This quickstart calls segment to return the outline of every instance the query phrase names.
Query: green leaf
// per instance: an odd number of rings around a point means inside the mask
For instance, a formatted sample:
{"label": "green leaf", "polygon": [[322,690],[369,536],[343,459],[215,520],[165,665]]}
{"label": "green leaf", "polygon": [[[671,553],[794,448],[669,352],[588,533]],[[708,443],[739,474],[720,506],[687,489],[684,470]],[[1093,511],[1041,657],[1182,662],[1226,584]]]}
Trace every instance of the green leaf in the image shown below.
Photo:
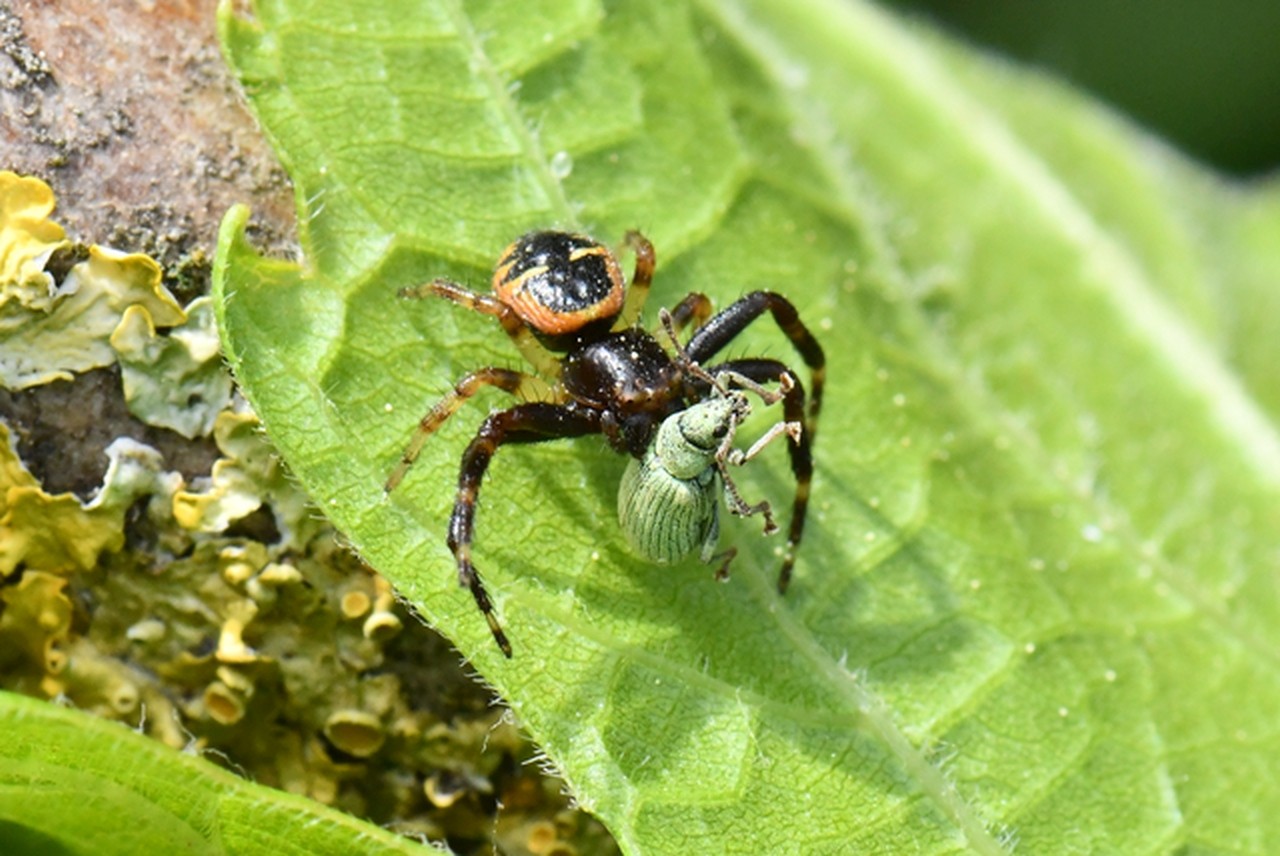
{"label": "green leaf", "polygon": [[[245,209],[225,221],[215,271],[222,337],[236,375],[289,465],[360,551],[449,636],[511,704],[574,789],[631,853],[940,852],[1264,852],[1280,835],[1280,585],[1280,398],[1273,371],[1280,359],[1280,191],[1224,185],[1061,87],[975,56],[870,6],[844,1],[361,3],[260,0],[245,17],[226,4],[220,16],[225,49],[297,186],[305,266],[259,258],[244,240]],[[502,450],[482,491],[475,556],[517,653],[504,661],[455,573],[443,536],[460,452],[484,413],[508,400],[487,391],[434,435],[404,485],[385,499],[380,488],[425,409],[470,368],[520,363],[495,323],[442,302],[397,301],[396,289],[442,275],[482,288],[501,248],[528,227],[583,227],[607,242],[640,227],[659,249],[653,307],[702,289],[722,306],[753,287],[785,291],[826,343],[830,386],[818,442],[812,516],[791,592],[775,595],[776,547],[749,522],[730,521],[724,540],[741,548],[733,579],[720,586],[702,564],[655,568],[626,553],[614,517],[614,493],[625,463],[597,438]],[[784,508],[792,485],[776,449],[744,469],[742,489]],[[733,342],[732,354],[794,355],[767,319]]]}
{"label": "green leaf", "polygon": [[111,854],[168,853],[201,854],[383,854],[423,852],[417,844],[305,799],[250,783],[195,756],[181,754],[113,722],[8,692],[0,694],[0,849],[7,853]]}

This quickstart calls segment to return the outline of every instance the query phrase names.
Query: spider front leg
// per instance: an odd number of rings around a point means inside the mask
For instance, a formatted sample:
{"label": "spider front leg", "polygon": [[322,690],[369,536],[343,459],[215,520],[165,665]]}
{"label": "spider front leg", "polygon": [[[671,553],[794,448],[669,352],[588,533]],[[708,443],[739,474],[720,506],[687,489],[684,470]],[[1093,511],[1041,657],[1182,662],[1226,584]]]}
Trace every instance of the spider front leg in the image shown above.
{"label": "spider front leg", "polygon": [[[695,331],[702,326],[712,314],[712,304],[710,300],[705,294],[698,292],[690,292],[669,312],[670,322],[669,330],[674,343],[679,347],[674,337],[691,324]],[[667,327],[667,322],[663,321],[662,326]]]}
{"label": "spider front leg", "polygon": [[576,409],[556,404],[537,402],[517,405],[507,410],[492,414],[485,420],[462,456],[456,499],[448,528],[447,543],[456,560],[460,584],[470,589],[478,607],[484,615],[496,642],[506,657],[512,657],[512,649],[494,613],[492,605],[471,558],[471,550],[475,532],[475,511],[479,488],[493,455],[501,445],[533,443],[599,433],[601,424],[595,411]]}
{"label": "spider front leg", "polygon": [[797,483],[784,557],[777,584],[780,593],[785,593],[791,578],[797,552],[804,530],[813,471],[812,456],[813,434],[805,420],[805,390],[787,364],[771,359],[747,358],[730,361],[706,368],[707,373],[717,376],[725,372],[736,373],[758,383],[779,382],[784,390],[782,398],[785,423],[795,423],[803,428],[788,446],[791,468]]}
{"label": "spider front leg", "polygon": [[540,378],[521,372],[495,367],[487,367],[468,374],[455,384],[453,388],[422,417],[412,439],[406,447],[401,459],[384,484],[384,493],[389,493],[397,487],[419,455],[426,441],[448,418],[483,386],[493,386],[528,400],[555,401],[556,395],[550,386]]}
{"label": "spider front leg", "polygon": [[824,388],[825,356],[820,345],[800,319],[794,305],[782,295],[766,291],[755,291],[744,296],[714,316],[693,334],[686,347],[689,358],[695,362],[704,365],[765,311],[770,312],[780,328],[801,355],[811,372],[812,384],[807,417],[804,421],[810,445],[813,441]]}
{"label": "spider front leg", "polygon": [[534,335],[528,326],[510,307],[493,296],[478,293],[445,279],[437,279],[427,283],[402,289],[397,294],[403,298],[422,299],[428,297],[440,297],[470,310],[496,318],[523,356],[540,373],[549,378],[557,378],[559,371],[559,361]]}
{"label": "spider front leg", "polygon": [[635,254],[635,267],[622,310],[612,327],[615,332],[636,325],[648,296],[656,264],[655,252],[652,244],[646,237],[636,230],[626,232],[625,241]]}

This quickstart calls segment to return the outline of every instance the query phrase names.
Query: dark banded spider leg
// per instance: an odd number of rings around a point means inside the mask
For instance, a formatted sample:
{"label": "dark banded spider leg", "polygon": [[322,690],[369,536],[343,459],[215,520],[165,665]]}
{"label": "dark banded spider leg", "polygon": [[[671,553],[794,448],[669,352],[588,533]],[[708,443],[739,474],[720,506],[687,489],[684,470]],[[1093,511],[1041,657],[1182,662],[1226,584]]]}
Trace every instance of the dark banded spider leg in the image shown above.
{"label": "dark banded spider leg", "polygon": [[756,291],[747,294],[711,318],[693,334],[686,346],[689,358],[695,362],[704,365],[765,311],[770,312],[778,325],[800,354],[811,372],[811,386],[808,412],[805,427],[812,445],[824,387],[825,358],[822,348],[800,319],[794,305],[782,295],[767,291]]}
{"label": "dark banded spider leg", "polygon": [[557,377],[559,369],[559,360],[536,338],[528,325],[512,308],[493,296],[475,292],[463,286],[445,279],[437,279],[427,283],[401,289],[398,293],[401,298],[424,299],[430,297],[440,297],[469,310],[496,318],[505,332],[528,361],[540,372],[549,377]]}
{"label": "dark banded spider leg", "polygon": [[548,384],[539,378],[519,371],[493,367],[487,367],[467,374],[421,418],[418,427],[402,455],[401,459],[384,484],[384,492],[389,493],[397,487],[420,453],[427,439],[458,409],[483,386],[493,386],[528,400],[554,401],[555,396]]}
{"label": "dark banded spider leg", "polygon": [[653,244],[637,230],[631,230],[626,233],[625,241],[635,254],[635,267],[622,309],[612,328],[613,331],[623,330],[635,325],[639,318],[649,294],[651,284],[656,265],[656,258]]}
{"label": "dark banded spider leg", "polygon": [[792,384],[783,395],[784,420],[805,426],[797,441],[788,444],[791,468],[796,481],[796,490],[784,557],[777,584],[780,593],[785,593],[790,581],[797,551],[802,537],[806,519],[813,470],[812,457],[812,432],[805,420],[805,390],[788,365],[776,360],[759,358],[743,358],[706,367],[706,372],[714,377],[723,372],[734,372],[758,383],[781,382],[785,375]]}
{"label": "dark banded spider leg", "polygon": [[706,295],[699,292],[691,292],[682,299],[670,312],[671,321],[674,332],[679,333],[691,325],[695,331],[703,326],[712,313],[712,303]]}
{"label": "dark banded spider leg", "polygon": [[447,543],[456,560],[460,584],[470,589],[478,607],[485,617],[498,645],[506,657],[512,657],[512,649],[494,613],[492,605],[471,558],[471,546],[474,539],[476,502],[481,482],[495,452],[502,445],[534,443],[601,432],[598,412],[557,404],[535,402],[516,405],[487,417],[462,456],[456,499],[448,529]]}

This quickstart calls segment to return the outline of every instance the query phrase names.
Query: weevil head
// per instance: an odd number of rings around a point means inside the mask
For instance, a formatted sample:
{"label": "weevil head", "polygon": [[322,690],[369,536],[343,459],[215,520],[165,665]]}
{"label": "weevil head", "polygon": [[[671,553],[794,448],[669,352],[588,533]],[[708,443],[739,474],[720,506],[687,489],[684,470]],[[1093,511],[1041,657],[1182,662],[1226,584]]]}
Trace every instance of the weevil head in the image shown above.
{"label": "weevil head", "polygon": [[737,426],[751,412],[746,397],[735,391],[731,391],[725,395],[717,395],[699,402],[667,418],[660,427],[655,442],[655,452],[661,460],[664,468],[674,477],[686,479],[693,478],[712,466],[720,452],[732,438]]}

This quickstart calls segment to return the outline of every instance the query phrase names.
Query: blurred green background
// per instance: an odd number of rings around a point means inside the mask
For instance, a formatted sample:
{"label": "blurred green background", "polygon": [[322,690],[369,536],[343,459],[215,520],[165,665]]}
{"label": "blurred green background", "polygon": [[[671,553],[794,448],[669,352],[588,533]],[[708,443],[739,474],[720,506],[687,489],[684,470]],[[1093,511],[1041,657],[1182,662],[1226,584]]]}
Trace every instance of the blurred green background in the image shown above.
{"label": "blurred green background", "polygon": [[1280,0],[1057,0],[890,0],[889,6],[924,17],[979,46],[1052,71],[1092,93],[1196,159],[1234,176],[1249,177],[1275,173],[1280,166]]}

